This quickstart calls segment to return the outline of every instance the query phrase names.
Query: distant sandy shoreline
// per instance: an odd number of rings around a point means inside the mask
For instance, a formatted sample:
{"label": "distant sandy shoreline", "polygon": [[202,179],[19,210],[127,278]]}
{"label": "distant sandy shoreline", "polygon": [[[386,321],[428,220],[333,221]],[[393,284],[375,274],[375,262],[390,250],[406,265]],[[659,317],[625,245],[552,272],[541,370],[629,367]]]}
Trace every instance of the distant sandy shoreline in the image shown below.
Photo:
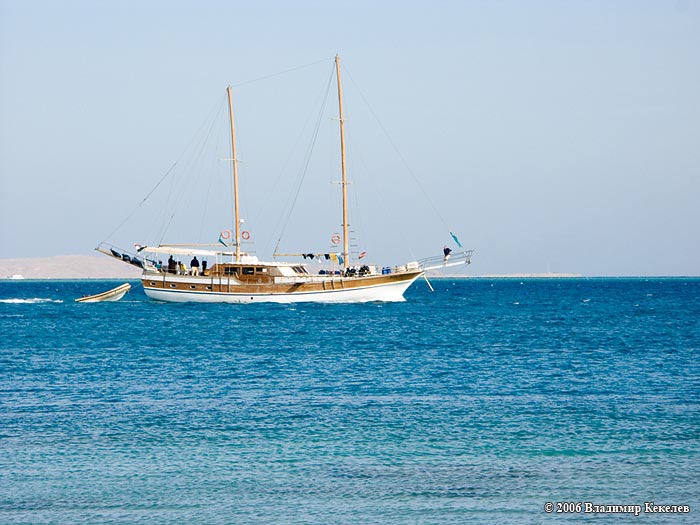
{"label": "distant sandy shoreline", "polygon": [[42,258],[0,259],[0,279],[7,280],[57,280],[92,279],[139,279],[142,269],[106,256],[67,255]]}
{"label": "distant sandy shoreline", "polygon": [[[102,256],[70,255],[40,258],[0,259],[0,280],[66,280],[99,279],[109,280],[114,279],[140,279],[141,269],[110,257]],[[471,275],[448,273],[430,272],[427,277],[431,279],[450,278],[569,278],[583,277],[578,274],[550,273],[536,274],[484,275]]]}

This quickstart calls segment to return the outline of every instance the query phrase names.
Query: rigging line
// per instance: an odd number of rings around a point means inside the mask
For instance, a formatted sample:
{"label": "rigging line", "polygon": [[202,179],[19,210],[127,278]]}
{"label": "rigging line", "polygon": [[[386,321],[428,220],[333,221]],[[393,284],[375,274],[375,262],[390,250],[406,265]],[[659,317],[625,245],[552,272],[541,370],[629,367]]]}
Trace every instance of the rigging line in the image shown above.
{"label": "rigging line", "polygon": [[[157,244],[162,244],[164,238],[168,228],[174,216],[174,209],[171,213],[169,204],[173,198],[174,191],[174,187],[178,181],[179,174],[172,177],[166,200],[166,206],[163,207],[160,230],[156,237],[158,239]],[[168,218],[168,213],[171,216]]]}
{"label": "rigging line", "polygon": [[178,210],[186,198],[192,194],[190,184],[197,185],[198,181],[202,177],[201,171],[196,170],[196,166],[203,165],[204,152],[212,136],[212,132],[220,118],[223,111],[223,105],[219,105],[218,111],[209,113],[210,119],[208,129],[204,129],[204,125],[200,127],[199,140],[197,144],[192,144],[192,157],[183,169],[182,179],[179,185],[179,189],[176,193],[173,199],[173,214],[167,224],[163,231],[159,242],[162,242],[172,222],[173,218],[178,212]]}
{"label": "rigging line", "polygon": [[[302,130],[297,137],[292,148],[283,164],[283,166],[277,177],[271,187],[275,188],[279,187],[280,182],[290,162],[295,150],[301,139],[309,123],[310,116],[305,123]],[[283,214],[279,218],[273,232],[278,230],[282,221]],[[272,239],[270,237],[265,245],[264,249],[267,250]]]}
{"label": "rigging line", "polygon": [[306,155],[305,162],[301,171],[299,181],[290,204],[288,213],[283,222],[282,229],[275,247],[274,252],[277,252],[280,243],[285,231],[294,208],[306,175],[308,171],[308,169],[323,118],[323,114],[326,107],[331,84],[333,77],[333,71],[331,71],[326,88],[325,94],[320,108],[318,117],[312,135],[312,141]]}
{"label": "rigging line", "polygon": [[231,86],[233,87],[238,87],[270,78],[292,72],[315,65],[324,62],[331,60],[333,60],[329,58],[325,58],[314,62],[299,66],[289,69],[270,74],[260,77],[253,79],[240,82]]}
{"label": "rigging line", "polygon": [[449,226],[423,186],[420,181],[411,169],[408,163],[403,156],[379,118],[377,114],[352,76],[345,66],[343,64],[343,70],[347,73],[349,78],[360,94],[361,97],[367,106],[391,145],[406,169],[416,183],[435,212],[447,230],[449,231],[450,227]]}
{"label": "rigging line", "polygon": [[[283,167],[274,184],[273,187],[278,187],[280,181],[286,170],[299,143],[304,135],[304,132],[307,128],[312,120],[312,114],[310,113],[306,120],[289,153]],[[330,83],[333,78],[333,69],[335,68],[335,64],[333,64],[328,85],[324,88],[318,96],[316,103],[314,103],[312,107],[319,107],[319,110],[322,114],[326,106],[330,87]],[[273,231],[276,232],[281,228],[281,224],[287,221],[284,220],[285,215],[284,211],[289,207],[290,211],[287,218],[294,206],[290,206],[291,198],[289,198],[280,215]],[[269,242],[264,246],[267,249]],[[277,242],[277,246],[279,246],[279,239]],[[276,247],[274,251],[278,251]],[[319,101],[322,101],[319,106]],[[314,132],[312,132],[313,137]]]}
{"label": "rigging line", "polygon": [[[204,237],[204,229],[207,217],[208,205],[215,177],[217,159],[220,158],[219,152],[221,144],[218,142],[215,143],[215,154],[211,160],[211,164],[208,171],[209,175],[207,178],[208,180],[207,189],[205,197],[205,204],[203,208],[204,211],[201,215],[200,227],[198,237],[201,242]],[[218,126],[220,130],[223,126],[222,120],[218,115],[217,117]],[[218,129],[217,131],[217,136],[220,134]]]}
{"label": "rigging line", "polygon": [[349,125],[345,128],[346,136],[346,145],[349,159],[354,159],[350,161],[353,166],[347,166],[352,168],[355,175],[351,184],[349,184],[349,205],[352,209],[352,215],[353,219],[351,225],[355,225],[353,228],[355,235],[357,253],[363,251],[360,246],[365,244],[360,241],[360,236],[366,232],[363,219],[363,211],[360,206],[360,193],[359,189],[360,184],[358,176],[360,173],[359,165],[361,164],[367,175],[368,171],[356,143],[353,142],[353,131]]}
{"label": "rigging line", "polygon": [[162,233],[158,242],[159,245],[163,243],[163,240],[174,218],[175,214],[175,212],[173,212],[170,216],[167,222],[164,226]]}
{"label": "rigging line", "polygon": [[[281,181],[294,155],[298,148],[297,147],[305,135],[306,131],[313,119],[313,113],[310,112],[295,140],[287,156],[277,177],[271,187],[275,188],[279,187]],[[312,108],[317,107],[319,100],[323,100],[329,88],[325,88],[317,97],[315,102],[312,106]],[[273,232],[278,231],[282,222],[286,205],[278,218],[275,226]],[[268,248],[273,239],[272,237],[268,237],[268,240],[264,247],[264,251]]]}
{"label": "rigging line", "polygon": [[105,242],[113,236],[116,232],[120,230],[125,223],[128,222],[139,209],[168,177],[173,171],[189,149],[197,136],[198,136],[204,126],[209,120],[220,103],[218,101],[210,111],[209,114],[200,127],[190,140],[185,148],[177,159],[156,184],[119,225],[102,241]]}
{"label": "rigging line", "polygon": [[[352,129],[350,126],[345,130],[348,134],[348,139],[347,143],[352,152],[351,158],[358,164],[355,171],[356,174],[364,172],[369,181],[375,182],[382,179],[379,177],[373,177],[372,171],[366,161],[359,148],[357,142],[351,140]],[[355,199],[353,216],[357,217],[356,222],[358,225],[355,232],[365,232],[363,218],[363,211],[359,206],[359,189],[360,183],[351,186],[351,191]],[[400,244],[406,248],[410,256],[411,260],[419,260],[413,249],[413,245],[405,235],[403,228],[395,228],[395,234],[400,238]],[[384,193],[375,186],[369,189],[370,191]],[[358,233],[358,247],[359,245],[359,235]],[[361,165],[361,170],[357,169]]]}
{"label": "rigging line", "polygon": [[326,90],[312,136],[312,141],[306,156],[305,162],[301,172],[299,181],[297,185],[296,190],[291,201],[291,205],[285,219],[278,239],[274,251],[276,253],[287,226],[302,186],[305,177],[308,171],[308,169],[323,118],[323,114],[326,107],[335,68],[333,68],[329,77]]}
{"label": "rigging line", "polygon": [[161,178],[158,182],[144,198],[120,224],[107,236],[103,242],[110,238],[129,220],[148,199],[156,190],[166,179],[175,168],[178,164],[179,160],[171,166]]}

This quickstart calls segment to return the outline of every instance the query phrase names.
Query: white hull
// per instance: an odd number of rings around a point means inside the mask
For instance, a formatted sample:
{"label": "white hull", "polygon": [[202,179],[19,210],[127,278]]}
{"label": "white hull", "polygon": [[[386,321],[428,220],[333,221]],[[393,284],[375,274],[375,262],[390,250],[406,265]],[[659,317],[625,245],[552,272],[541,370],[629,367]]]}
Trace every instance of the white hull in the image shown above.
{"label": "white hull", "polygon": [[374,301],[383,302],[398,302],[405,301],[403,294],[421,274],[417,274],[413,279],[354,288],[306,292],[280,293],[247,293],[199,291],[173,290],[144,287],[144,291],[149,298],[156,300],[170,302],[232,303],[252,303],[259,302],[282,303],[312,302],[335,303],[370,302]]}

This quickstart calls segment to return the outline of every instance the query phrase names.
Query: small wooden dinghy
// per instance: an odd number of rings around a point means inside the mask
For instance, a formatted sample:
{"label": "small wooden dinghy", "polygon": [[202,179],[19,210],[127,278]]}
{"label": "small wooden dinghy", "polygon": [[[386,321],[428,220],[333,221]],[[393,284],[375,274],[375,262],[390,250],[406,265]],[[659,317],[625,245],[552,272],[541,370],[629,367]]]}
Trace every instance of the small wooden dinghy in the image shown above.
{"label": "small wooden dinghy", "polygon": [[130,290],[131,286],[130,284],[126,283],[115,288],[98,294],[82,297],[74,300],[77,302],[111,302],[118,301]]}

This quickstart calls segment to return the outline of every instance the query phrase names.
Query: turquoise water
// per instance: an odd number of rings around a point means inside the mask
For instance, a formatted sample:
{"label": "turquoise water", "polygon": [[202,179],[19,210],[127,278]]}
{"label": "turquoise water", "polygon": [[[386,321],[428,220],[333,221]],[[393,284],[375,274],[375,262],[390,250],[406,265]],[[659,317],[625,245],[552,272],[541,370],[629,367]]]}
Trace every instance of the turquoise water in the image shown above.
{"label": "turquoise water", "polygon": [[[214,523],[297,524],[628,523],[699,523],[700,515],[700,279],[433,280],[434,294],[420,281],[407,292],[405,303],[338,305],[207,305],[158,303],[147,300],[137,285],[120,303],[79,304],[72,299],[112,288],[117,282],[0,282],[0,523]],[[597,505],[642,505],[647,503],[691,505],[688,514],[547,514],[545,502],[591,502]]]}

